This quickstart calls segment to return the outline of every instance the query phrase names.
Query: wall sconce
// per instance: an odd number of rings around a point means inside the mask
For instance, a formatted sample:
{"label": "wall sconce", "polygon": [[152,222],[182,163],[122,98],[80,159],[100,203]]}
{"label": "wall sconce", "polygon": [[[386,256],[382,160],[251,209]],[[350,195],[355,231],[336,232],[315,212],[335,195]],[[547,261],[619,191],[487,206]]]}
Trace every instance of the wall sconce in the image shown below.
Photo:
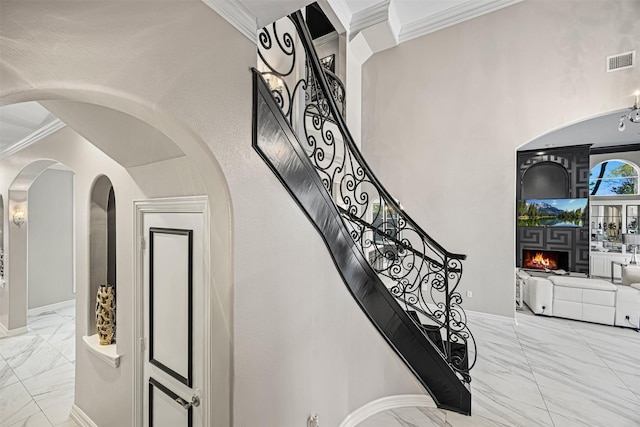
{"label": "wall sconce", "polygon": [[634,106],[630,107],[630,112],[626,114],[621,116],[620,121],[618,128],[619,131],[624,131],[626,127],[625,124],[625,118],[631,123],[640,123],[640,90],[636,90],[634,94],[635,98]]}
{"label": "wall sconce", "polygon": [[26,222],[25,213],[23,209],[22,208],[18,208],[13,214],[13,219],[12,217],[13,222],[16,226],[20,227]]}
{"label": "wall sconce", "polygon": [[281,95],[284,93],[285,83],[283,79],[273,74],[269,73],[264,73],[265,80],[267,84],[272,92],[277,92]]}

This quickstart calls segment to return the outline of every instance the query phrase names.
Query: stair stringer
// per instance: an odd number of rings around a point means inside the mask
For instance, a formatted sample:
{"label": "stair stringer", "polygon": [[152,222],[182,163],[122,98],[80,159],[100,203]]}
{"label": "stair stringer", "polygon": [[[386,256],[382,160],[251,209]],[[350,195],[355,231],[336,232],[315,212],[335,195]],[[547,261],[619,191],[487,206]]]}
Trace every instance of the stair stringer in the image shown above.
{"label": "stair stringer", "polygon": [[254,93],[253,146],[307,216],[322,238],[344,283],[362,310],[388,343],[425,388],[440,408],[469,415],[471,411],[471,394],[433,344],[419,329],[389,292],[349,234],[336,207],[286,119],[272,97],[269,89],[259,73],[254,69],[253,78]]}

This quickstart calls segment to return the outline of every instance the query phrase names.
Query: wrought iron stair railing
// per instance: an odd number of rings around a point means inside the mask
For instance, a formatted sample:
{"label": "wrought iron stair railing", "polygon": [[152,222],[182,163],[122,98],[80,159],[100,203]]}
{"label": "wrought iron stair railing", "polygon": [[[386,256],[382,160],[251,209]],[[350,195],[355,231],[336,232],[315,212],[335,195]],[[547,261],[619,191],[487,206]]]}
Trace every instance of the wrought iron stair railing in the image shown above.
{"label": "wrought iron stair railing", "polygon": [[[402,208],[373,174],[350,135],[344,118],[346,97],[343,85],[335,75],[322,68],[301,14],[297,12],[289,17],[290,21],[281,21],[263,29],[258,35],[261,70],[254,70],[254,146],[314,224],[325,241],[347,286],[370,319],[427,389],[440,407],[463,413],[470,414],[469,372],[475,363],[476,347],[461,305],[462,299],[457,289],[461,278],[464,255],[449,252],[427,234]],[[296,50],[296,35],[304,49],[302,54]]]}

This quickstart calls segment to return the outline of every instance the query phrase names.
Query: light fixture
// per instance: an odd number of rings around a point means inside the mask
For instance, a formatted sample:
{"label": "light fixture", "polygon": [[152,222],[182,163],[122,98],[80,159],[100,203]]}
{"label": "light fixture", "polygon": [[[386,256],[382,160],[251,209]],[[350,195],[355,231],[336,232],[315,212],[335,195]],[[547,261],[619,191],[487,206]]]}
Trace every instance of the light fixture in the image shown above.
{"label": "light fixture", "polygon": [[25,222],[26,221],[25,214],[24,210],[21,208],[17,208],[13,214],[13,222],[16,226],[21,227]]}
{"label": "light fixture", "polygon": [[633,247],[633,254],[631,259],[629,263],[631,265],[637,265],[636,253],[637,247],[640,243],[640,234],[622,234],[623,242],[626,245],[632,245]]}
{"label": "light fixture", "polygon": [[271,90],[273,92],[277,92],[282,95],[284,92],[285,83],[282,78],[274,74],[265,74],[265,79],[267,84]]}
{"label": "light fixture", "polygon": [[621,116],[618,128],[619,131],[624,131],[626,127],[625,123],[625,119],[632,123],[640,123],[640,89],[634,92],[635,99],[634,104],[630,109],[630,112],[626,114]]}

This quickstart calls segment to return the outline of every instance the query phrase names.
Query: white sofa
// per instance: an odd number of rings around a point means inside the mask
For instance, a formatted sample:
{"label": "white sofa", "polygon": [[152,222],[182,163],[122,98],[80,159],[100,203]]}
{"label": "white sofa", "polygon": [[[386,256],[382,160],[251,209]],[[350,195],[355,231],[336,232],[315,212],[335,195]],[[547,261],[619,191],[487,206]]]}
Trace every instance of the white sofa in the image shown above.
{"label": "white sofa", "polygon": [[640,328],[640,284],[633,284],[629,286],[615,285],[605,280],[581,277],[550,275],[546,277],[533,276],[524,271],[518,269],[518,277],[524,282],[524,301],[535,314],[559,317],[617,326],[636,328]]}

